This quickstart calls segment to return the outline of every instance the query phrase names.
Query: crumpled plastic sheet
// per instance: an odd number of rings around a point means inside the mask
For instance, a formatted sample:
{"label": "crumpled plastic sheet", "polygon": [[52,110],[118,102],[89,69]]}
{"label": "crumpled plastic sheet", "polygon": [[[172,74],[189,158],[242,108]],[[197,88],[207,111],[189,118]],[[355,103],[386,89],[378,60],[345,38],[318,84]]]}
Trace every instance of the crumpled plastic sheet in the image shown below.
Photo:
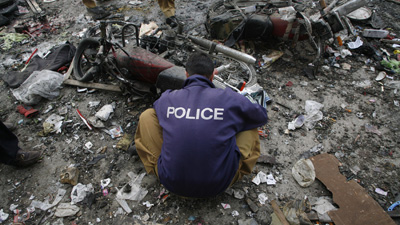
{"label": "crumpled plastic sheet", "polygon": [[300,116],[296,117],[297,118],[290,122],[289,121],[288,128],[290,130],[294,130],[303,126],[305,119],[304,115],[298,115]]}
{"label": "crumpled plastic sheet", "polygon": [[94,193],[94,189],[91,183],[84,185],[80,183],[78,183],[78,184],[74,186],[71,192],[71,204],[75,204],[84,200],[84,199],[88,193]]}
{"label": "crumpled plastic sheet", "polygon": [[332,203],[332,199],[328,197],[324,196],[322,197],[318,197],[310,198],[310,202],[312,206],[312,209],[316,211],[319,219],[320,221],[324,220],[326,221],[331,220],[331,219],[327,213],[330,211],[335,210],[337,210],[338,209],[334,207]]}
{"label": "crumpled plastic sheet", "polygon": [[[139,202],[140,201],[147,195],[148,192],[149,191],[141,187],[141,183],[143,178],[146,174],[147,173],[143,173],[139,175],[133,174],[135,173],[129,171],[128,176],[132,179],[120,189],[116,188],[117,189],[116,200],[127,213],[133,212],[132,211],[128,205],[125,200],[131,200]],[[129,184],[131,188],[131,191],[127,193],[126,194],[125,189]]]}
{"label": "crumpled plastic sheet", "polygon": [[62,199],[64,196],[67,190],[59,188],[58,191],[57,195],[55,199],[50,205],[49,200],[47,197],[43,202],[35,200],[32,201],[30,206],[33,207],[38,208],[44,211],[46,211],[51,208],[58,204]]}
{"label": "crumpled plastic sheet", "polygon": [[55,212],[55,216],[58,217],[66,217],[75,215],[81,209],[77,206],[69,203],[61,203],[57,208]]}
{"label": "crumpled plastic sheet", "polygon": [[348,47],[351,49],[356,49],[362,46],[363,44],[363,42],[359,36],[358,35],[356,41],[352,42],[350,42],[348,43]]}
{"label": "crumpled plastic sheet", "polygon": [[306,225],[313,225],[313,224],[308,218],[306,212],[311,210],[311,206],[310,203],[307,198],[305,198],[301,200],[298,199],[290,201],[283,207],[283,213],[288,222],[292,225],[301,225],[299,224]]}
{"label": "crumpled plastic sheet", "polygon": [[316,175],[314,166],[311,160],[309,159],[301,159],[295,163],[292,169],[292,175],[297,182],[298,182],[300,186],[305,187],[307,187],[311,185],[315,180]]}
{"label": "crumpled plastic sheet", "polygon": [[33,105],[39,103],[42,97],[49,99],[53,99],[59,96],[60,91],[58,90],[63,82],[64,76],[57,72],[49,70],[43,70],[41,71],[36,71],[31,74],[18,88],[11,90],[16,99],[28,105]]}
{"label": "crumpled plastic sheet", "polygon": [[324,107],[324,105],[315,101],[309,100],[307,100],[305,104],[305,109],[306,113],[304,121],[304,126],[309,129],[315,128],[314,127],[316,122],[317,122],[323,119],[323,113],[319,110]]}
{"label": "crumpled plastic sheet", "polygon": [[3,209],[1,209],[0,212],[0,223],[3,223],[1,222],[6,221],[9,216],[10,215],[4,212],[3,213]]}

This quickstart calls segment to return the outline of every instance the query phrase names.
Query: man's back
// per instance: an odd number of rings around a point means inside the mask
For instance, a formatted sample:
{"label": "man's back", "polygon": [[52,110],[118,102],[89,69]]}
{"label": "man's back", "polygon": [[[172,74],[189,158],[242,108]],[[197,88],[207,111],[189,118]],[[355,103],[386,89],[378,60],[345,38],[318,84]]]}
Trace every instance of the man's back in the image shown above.
{"label": "man's back", "polygon": [[207,197],[217,195],[228,187],[237,171],[241,153],[236,145],[235,135],[239,132],[255,128],[266,123],[267,119],[266,110],[257,104],[253,104],[247,99],[239,94],[229,90],[216,89],[206,77],[199,75],[193,75],[186,80],[184,88],[180,90],[166,91],[154,105],[160,125],[163,129],[163,144],[160,157],[158,161],[158,173],[161,183],[169,190],[180,195],[194,197]]}

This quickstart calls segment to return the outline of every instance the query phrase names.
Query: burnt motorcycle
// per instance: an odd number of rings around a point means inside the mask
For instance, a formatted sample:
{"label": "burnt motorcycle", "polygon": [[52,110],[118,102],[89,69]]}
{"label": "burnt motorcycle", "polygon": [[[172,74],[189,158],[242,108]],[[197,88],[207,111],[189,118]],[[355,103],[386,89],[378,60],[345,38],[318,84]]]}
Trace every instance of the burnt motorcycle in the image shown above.
{"label": "burnt motorcycle", "polygon": [[[213,82],[218,88],[231,88],[238,91],[242,89],[245,85],[250,86],[256,84],[256,73],[254,66],[256,59],[249,55],[236,50],[200,37],[178,34],[173,30],[161,28],[156,30],[150,34],[139,37],[139,27],[134,24],[117,21],[101,21],[96,30],[100,31],[97,36],[91,29],[89,37],[82,40],[78,46],[73,63],[74,75],[77,80],[86,82],[96,79],[106,79],[110,76],[120,81],[125,90],[138,96],[153,95],[168,89],[177,89],[181,88],[186,78],[184,66],[189,54],[196,51],[208,53],[214,61],[217,73]],[[113,24],[119,24],[118,33],[114,31]],[[159,30],[164,30],[160,36]],[[121,37],[121,41],[116,39]]]}

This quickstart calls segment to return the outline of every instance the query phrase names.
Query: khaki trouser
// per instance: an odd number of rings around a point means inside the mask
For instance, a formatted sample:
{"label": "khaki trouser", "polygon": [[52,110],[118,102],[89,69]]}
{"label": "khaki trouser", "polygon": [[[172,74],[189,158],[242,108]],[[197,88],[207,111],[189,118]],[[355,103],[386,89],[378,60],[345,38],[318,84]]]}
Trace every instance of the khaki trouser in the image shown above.
{"label": "khaki trouser", "polygon": [[[154,109],[148,109],[141,114],[135,136],[135,142],[138,154],[143,163],[148,174],[155,174],[158,178],[157,169],[157,162],[160,155],[163,141],[162,134],[162,129],[159,123],[156,113]],[[241,153],[241,157],[238,170],[235,175],[231,183],[231,185],[242,178],[245,174],[250,174],[260,155],[260,143],[257,128],[241,132],[236,135],[236,141]]]}
{"label": "khaki trouser", "polygon": [[175,16],[175,7],[174,0],[158,0],[158,3],[161,9],[161,10],[164,14],[166,18],[173,16]]}
{"label": "khaki trouser", "polygon": [[96,7],[96,4],[94,0],[82,0],[83,4],[88,8],[92,8]]}

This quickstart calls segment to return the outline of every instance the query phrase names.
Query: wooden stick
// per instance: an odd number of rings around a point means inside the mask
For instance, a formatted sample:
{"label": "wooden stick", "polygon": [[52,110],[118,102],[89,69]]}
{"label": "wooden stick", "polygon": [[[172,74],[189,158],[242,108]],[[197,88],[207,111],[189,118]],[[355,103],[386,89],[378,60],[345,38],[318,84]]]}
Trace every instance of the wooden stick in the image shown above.
{"label": "wooden stick", "polygon": [[68,79],[64,81],[64,84],[75,86],[83,87],[87,88],[91,88],[103,90],[118,92],[122,92],[122,91],[119,86],[96,83],[80,82],[80,81],[69,79]]}
{"label": "wooden stick", "polygon": [[271,203],[273,209],[279,219],[283,225],[290,225],[287,221],[283,213],[280,209],[278,205],[275,200],[272,200]]}

